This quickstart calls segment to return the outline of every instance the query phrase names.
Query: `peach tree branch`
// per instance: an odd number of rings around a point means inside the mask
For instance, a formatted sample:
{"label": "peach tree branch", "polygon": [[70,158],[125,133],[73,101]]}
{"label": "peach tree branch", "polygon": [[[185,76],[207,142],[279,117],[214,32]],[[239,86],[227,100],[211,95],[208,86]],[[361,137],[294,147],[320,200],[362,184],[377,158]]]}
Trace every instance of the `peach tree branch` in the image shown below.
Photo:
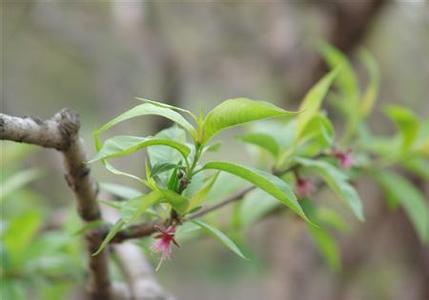
{"label": "peach tree branch", "polygon": [[[65,176],[68,185],[74,194],[79,215],[86,222],[101,220],[101,214],[99,206],[96,200],[97,192],[97,185],[89,175],[90,171],[85,162],[86,158],[82,142],[79,136],[80,123],[78,114],[68,109],[63,109],[51,118],[44,121],[37,118],[29,117],[16,117],[1,113],[0,116],[0,139],[31,144],[55,149],[61,152],[64,160]],[[90,299],[111,299],[111,285],[108,268],[108,256],[106,250],[96,256],[91,256],[98,248],[103,238],[95,231],[88,231],[85,237],[88,258],[89,270],[89,277],[88,290]]]}

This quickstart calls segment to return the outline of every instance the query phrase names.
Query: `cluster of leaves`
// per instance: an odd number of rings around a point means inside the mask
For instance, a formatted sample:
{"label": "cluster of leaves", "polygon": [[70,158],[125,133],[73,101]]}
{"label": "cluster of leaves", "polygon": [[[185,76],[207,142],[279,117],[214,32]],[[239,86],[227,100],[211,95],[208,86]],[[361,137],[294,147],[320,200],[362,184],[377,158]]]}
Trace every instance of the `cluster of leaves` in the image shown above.
{"label": "cluster of leaves", "polygon": [[[420,191],[400,173],[389,170],[393,166],[402,167],[424,178],[428,179],[429,133],[429,122],[423,122],[408,109],[397,106],[388,106],[386,112],[398,128],[398,134],[387,137],[373,135],[365,121],[372,111],[378,93],[379,77],[377,66],[372,56],[366,52],[362,52],[361,59],[368,72],[369,83],[362,92],[359,87],[357,77],[350,63],[344,55],[330,45],[322,45],[321,51],[332,70],[315,85],[304,98],[298,112],[286,111],[270,103],[243,98],[230,99],[221,103],[205,115],[196,116],[190,111],[146,99],[138,98],[142,103],[116,117],[94,132],[97,154],[90,162],[101,161],[109,172],[137,180],[146,187],[147,193],[142,193],[117,185],[104,185],[107,190],[125,197],[127,201],[114,206],[120,210],[120,219],[111,229],[99,250],[105,247],[117,232],[140,219],[163,219],[168,226],[185,225],[190,222],[216,237],[239,256],[245,257],[239,247],[216,227],[189,217],[201,208],[218,178],[219,172],[225,172],[249,182],[256,189],[247,194],[239,204],[232,223],[240,227],[245,228],[272,210],[282,206],[304,220],[322,253],[333,268],[340,268],[338,250],[330,229],[344,230],[346,222],[335,210],[310,201],[311,195],[296,195],[293,187],[306,176],[320,178],[322,184],[328,187],[344,201],[359,220],[365,220],[361,200],[352,183],[362,176],[373,176],[386,193],[389,206],[393,208],[403,206],[423,243],[429,240],[429,223],[428,208]],[[202,162],[203,155],[209,151],[216,151],[221,144],[211,142],[214,137],[227,128],[259,120],[265,120],[254,124],[253,130],[241,137],[242,141],[262,149],[256,154],[270,157],[261,168],[256,168],[225,161]],[[123,135],[109,138],[103,143],[100,136],[117,124],[136,117],[154,115],[166,118],[176,123],[173,127],[163,130],[154,136],[143,137]],[[128,155],[147,148],[147,156],[145,178],[119,170],[111,164],[110,159]],[[333,125],[322,107],[322,101],[328,97],[344,117],[345,123],[341,138],[336,137]],[[343,149],[353,149],[353,165],[352,169],[342,168],[335,158],[337,152],[344,156],[351,154]],[[336,87],[330,94],[331,86]]]}
{"label": "cluster of leaves", "polygon": [[[31,153],[28,146],[2,142],[1,146],[2,152],[0,164],[2,170],[0,182],[1,186],[0,203],[2,210],[2,217],[0,225],[0,273],[1,277],[0,292],[0,299],[26,299],[30,298],[51,299],[60,299],[69,292],[73,285],[73,280],[84,278],[80,270],[84,267],[79,259],[81,250],[75,236],[63,228],[48,231],[43,229],[46,225],[44,221],[49,213],[43,206],[42,196],[26,186],[43,175],[40,170],[30,169],[19,171],[21,161]],[[74,223],[78,226],[77,217]]]}

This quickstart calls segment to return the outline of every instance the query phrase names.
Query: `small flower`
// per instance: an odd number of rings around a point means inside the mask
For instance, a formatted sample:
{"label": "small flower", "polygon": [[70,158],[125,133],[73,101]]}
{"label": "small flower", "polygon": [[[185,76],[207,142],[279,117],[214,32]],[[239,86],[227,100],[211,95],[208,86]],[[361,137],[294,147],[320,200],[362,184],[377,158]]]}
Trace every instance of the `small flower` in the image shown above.
{"label": "small flower", "polygon": [[343,151],[334,149],[332,152],[333,154],[337,159],[340,166],[345,169],[352,167],[356,162],[355,157],[351,154],[352,150],[350,149],[346,150],[348,151]]}
{"label": "small flower", "polygon": [[298,197],[302,198],[310,196],[315,190],[316,188],[314,184],[310,179],[306,178],[302,178],[298,177],[296,182],[295,185],[295,191],[298,196]]}
{"label": "small flower", "polygon": [[169,226],[165,229],[163,229],[159,227],[156,228],[159,233],[154,238],[158,240],[153,244],[152,249],[153,251],[161,254],[161,258],[159,263],[156,269],[157,270],[159,269],[163,261],[170,258],[171,254],[171,249],[172,243],[179,247],[179,245],[175,239],[174,237],[176,229],[176,227],[174,226]]}

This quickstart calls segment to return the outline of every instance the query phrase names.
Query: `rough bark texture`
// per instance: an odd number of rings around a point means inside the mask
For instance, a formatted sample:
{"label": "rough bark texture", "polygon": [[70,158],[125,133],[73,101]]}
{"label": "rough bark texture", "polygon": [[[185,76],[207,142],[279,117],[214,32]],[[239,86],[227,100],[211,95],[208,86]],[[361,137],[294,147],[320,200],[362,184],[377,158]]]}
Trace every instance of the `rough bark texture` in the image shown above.
{"label": "rough bark texture", "polygon": [[[4,114],[0,114],[0,139],[26,143],[59,150],[63,155],[66,174],[65,177],[68,185],[74,194],[78,211],[81,218],[87,222],[95,221],[101,219],[101,215],[99,206],[96,200],[97,192],[97,188],[95,183],[89,175],[90,171],[85,163],[86,157],[78,134],[80,126],[79,116],[71,110],[63,109],[50,119],[43,121],[39,119],[30,117],[15,117]],[[111,285],[109,276],[107,251],[102,251],[98,256],[92,256],[99,246],[101,242],[101,237],[97,232],[89,231],[86,235],[86,240],[89,270],[88,292],[91,299],[111,299]]]}

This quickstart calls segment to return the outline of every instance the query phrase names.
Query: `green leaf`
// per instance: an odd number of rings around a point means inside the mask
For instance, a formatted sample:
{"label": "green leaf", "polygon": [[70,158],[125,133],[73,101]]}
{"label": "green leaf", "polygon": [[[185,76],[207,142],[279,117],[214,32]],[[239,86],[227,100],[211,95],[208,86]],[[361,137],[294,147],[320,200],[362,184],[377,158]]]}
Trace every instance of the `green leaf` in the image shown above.
{"label": "green leaf", "polygon": [[[160,164],[166,163],[178,165],[183,159],[182,155],[175,149],[173,148],[162,146],[152,146],[147,149],[147,151],[150,163],[153,166]],[[155,138],[162,139],[172,140],[178,143],[185,144],[186,142],[186,134],[184,130],[175,126],[168,128],[161,131],[155,135]],[[172,170],[163,173],[159,173],[159,177],[164,184],[167,184],[167,181],[170,177]]]}
{"label": "green leaf", "polygon": [[357,79],[353,67],[348,59],[341,51],[329,44],[323,43],[320,50],[327,63],[331,69],[340,68],[336,83],[344,97],[348,101],[352,101],[353,108],[356,108],[357,103],[356,101],[359,94],[358,80]]}
{"label": "green leaf", "polygon": [[189,210],[191,210],[201,205],[201,204],[205,199],[212,188],[218,177],[219,173],[218,171],[217,173],[210,178],[199,191],[194,194],[191,199],[189,205]]}
{"label": "green leaf", "polygon": [[131,178],[140,182],[141,183],[146,184],[146,181],[139,177],[135,175],[119,170],[112,165],[108,162],[107,161],[103,161],[103,163],[106,169],[113,174],[126,177]]}
{"label": "green leaf", "polygon": [[177,166],[176,164],[175,164],[164,162],[160,163],[158,163],[154,165],[151,169],[151,174],[153,177],[157,176],[157,175],[171,170],[178,167]]}
{"label": "green leaf", "polygon": [[199,220],[190,221],[200,227],[215,238],[222,242],[224,245],[240,257],[247,260],[247,257],[246,257],[235,243],[223,233],[219,230],[217,228],[213,227],[206,223]]}
{"label": "green leaf", "polygon": [[216,142],[212,144],[205,147],[203,151],[206,152],[217,152],[220,148],[222,145],[222,143],[220,142]]}
{"label": "green leaf", "polygon": [[125,226],[125,222],[121,219],[119,219],[111,228],[109,232],[101,244],[97,251],[92,254],[92,256],[95,256],[101,253],[106,247],[109,243],[121,229]]}
{"label": "green leaf", "polygon": [[338,69],[335,69],[326,75],[318,82],[310,90],[306,95],[300,107],[300,113],[297,118],[297,125],[295,133],[297,139],[301,136],[307,124],[319,111],[322,102],[325,97],[326,96],[331,85],[338,73]]}
{"label": "green leaf", "polygon": [[103,190],[123,199],[131,199],[140,196],[142,193],[139,191],[130,187],[114,183],[111,183],[104,182],[100,183],[100,188]]}
{"label": "green leaf", "polygon": [[212,138],[224,129],[257,120],[285,116],[292,116],[297,113],[286,111],[268,102],[252,100],[245,98],[227,99],[210,111],[204,120],[203,127],[203,134],[201,142],[203,144],[207,143]]}
{"label": "green leaf", "polygon": [[275,198],[269,194],[262,190],[257,189],[248,193],[241,202],[240,211],[239,213],[240,217],[240,222],[243,226],[247,227],[251,225],[260,219],[275,208],[279,206],[279,201]]}
{"label": "green leaf", "polygon": [[429,181],[429,160],[418,157],[413,157],[403,162],[403,166],[410,171],[416,174],[420,177],[424,179]]}
{"label": "green leaf", "polygon": [[274,197],[304,219],[304,220],[309,221],[303,211],[291,189],[286,182],[275,176],[269,173],[259,170],[232,163],[224,162],[210,162],[204,165],[203,169],[215,169],[230,173],[243,179],[245,179]]}
{"label": "green leaf", "polygon": [[395,105],[391,105],[387,107],[386,112],[393,121],[397,127],[400,133],[402,141],[402,151],[405,152],[412,146],[417,136],[419,128],[419,121],[412,111],[406,108],[399,106]]}
{"label": "green leaf", "polygon": [[11,255],[12,261],[17,262],[25,251],[34,237],[41,223],[41,217],[38,212],[33,212],[33,211],[22,214],[17,217],[13,218],[7,226],[7,228],[2,238],[8,253]]}
{"label": "green leaf", "polygon": [[278,145],[276,140],[271,136],[267,134],[263,133],[250,133],[241,137],[240,139],[245,142],[251,144],[261,147],[261,148],[266,150],[271,153],[274,157],[277,157],[279,153],[279,145]]}
{"label": "green leaf", "polygon": [[92,254],[93,256],[97,255],[104,249],[120,230],[121,230],[127,225],[133,222],[145,212],[150,206],[155,204],[161,199],[162,195],[159,191],[153,191],[148,194],[136,197],[125,202],[121,210],[121,218],[114,224],[96,252]]}
{"label": "green leaf", "polygon": [[[305,212],[314,223],[319,225],[319,227],[311,226],[307,226],[310,233],[318,249],[329,266],[334,270],[340,270],[340,256],[338,247],[336,241],[324,227],[326,225],[323,219],[319,217],[323,215],[320,213],[321,209],[314,205],[313,201],[307,200],[300,201]],[[339,216],[334,213],[333,217],[334,216]],[[331,225],[331,222],[327,223]]]}
{"label": "green leaf", "polygon": [[14,192],[18,190],[29,183],[30,182],[40,177],[41,173],[39,170],[35,169],[30,169],[22,171],[21,171],[6,179],[7,180],[1,183],[0,196],[0,202],[9,195]]}
{"label": "green leaf", "polygon": [[113,126],[124,121],[140,116],[151,115],[156,115],[164,117],[171,120],[188,131],[192,136],[195,136],[195,129],[183,116],[176,112],[168,108],[157,105],[150,103],[144,103],[133,108],[127,111],[116,117],[98,129],[94,132],[94,136],[96,143],[96,147],[98,151],[101,146],[100,135],[109,129]]}
{"label": "green leaf", "polygon": [[372,110],[377,97],[378,93],[380,78],[379,69],[375,59],[370,52],[365,50],[361,52],[361,59],[365,66],[368,72],[369,79],[369,83],[367,87],[362,96],[360,109],[360,113],[362,117],[366,117],[370,114]]}
{"label": "green leaf", "polygon": [[189,202],[187,198],[179,194],[174,191],[166,189],[165,189],[160,190],[160,191],[170,205],[180,214],[184,214],[189,206]]}
{"label": "green leaf", "polygon": [[129,200],[125,202],[121,210],[121,218],[125,223],[127,225],[133,222],[139,218],[143,213],[145,213],[148,208],[161,200],[163,195],[160,191],[153,191],[148,194],[142,195],[135,198]]}
{"label": "green leaf", "polygon": [[191,112],[188,110],[175,106],[169,104],[156,101],[144,98],[138,97],[136,97],[136,99],[144,102],[150,103],[154,105],[182,112],[189,114],[195,121],[197,119],[195,115]]}
{"label": "green leaf", "polygon": [[176,142],[172,140],[165,139],[161,139],[150,137],[148,138],[132,136],[117,136],[107,139],[101,148],[93,159],[88,162],[91,163],[100,160],[104,160],[116,157],[119,157],[131,154],[143,148],[151,146],[167,146],[176,149],[186,159],[189,154],[190,150],[186,145]]}
{"label": "green leaf", "polygon": [[358,194],[352,186],[348,182],[348,177],[343,173],[339,170],[330,164],[324,161],[299,158],[295,160],[303,166],[308,169],[316,172],[336,194],[345,200],[359,220],[363,221],[364,220],[362,203]]}
{"label": "green leaf", "polygon": [[325,115],[317,114],[308,122],[303,131],[299,140],[300,146],[300,154],[303,156],[312,156],[316,155],[321,152],[327,148],[331,148],[334,141],[334,129],[332,124],[329,119]]}
{"label": "green leaf", "polygon": [[425,199],[425,197],[420,190],[419,190],[405,178],[395,173],[384,170],[374,175],[377,181],[386,193],[402,206],[413,224],[416,231],[421,241],[427,243],[429,240],[429,208]]}
{"label": "green leaf", "polygon": [[74,235],[80,235],[92,229],[99,227],[104,224],[104,221],[102,220],[97,220],[89,222],[83,224],[79,229],[72,233]]}
{"label": "green leaf", "polygon": [[309,231],[319,250],[323,256],[325,260],[332,269],[338,271],[341,267],[339,249],[335,239],[329,234],[329,232],[320,227],[307,226]]}

